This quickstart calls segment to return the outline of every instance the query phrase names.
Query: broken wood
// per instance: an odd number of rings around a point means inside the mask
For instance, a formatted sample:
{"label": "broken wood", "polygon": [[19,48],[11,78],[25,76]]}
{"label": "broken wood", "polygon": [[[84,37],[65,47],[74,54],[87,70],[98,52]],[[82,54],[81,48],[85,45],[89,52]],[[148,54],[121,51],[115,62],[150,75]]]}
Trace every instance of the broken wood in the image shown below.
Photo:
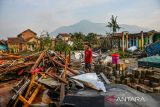
{"label": "broken wood", "polygon": [[[58,104],[62,105],[65,95],[65,84],[63,83],[61,83],[60,94],[60,103]],[[68,66],[68,57],[67,55],[65,62],[64,71],[62,75],[62,77],[65,81],[66,77],[66,74]]]}
{"label": "broken wood", "polygon": [[52,74],[48,72],[49,73],[44,73],[51,77],[57,79],[62,82],[66,84],[68,84],[68,82],[55,74]]}
{"label": "broken wood", "polygon": [[32,72],[40,63],[45,54],[45,51],[43,51],[38,58],[35,63],[34,66],[33,65],[30,71]]}
{"label": "broken wood", "polygon": [[100,74],[106,83],[106,84],[110,84],[110,82],[103,73],[100,73]]}
{"label": "broken wood", "polygon": [[[51,60],[56,64],[64,68],[65,68],[65,65],[64,65],[59,62],[55,60],[55,57],[53,58],[49,56],[50,61]],[[76,75],[80,74],[79,73],[73,70],[68,67],[67,66],[67,70]]]}
{"label": "broken wood", "polygon": [[2,68],[0,69],[0,73],[6,72],[5,73],[10,71],[14,71],[22,68],[30,66],[34,64],[34,62],[24,62],[26,63],[21,63],[17,65],[12,66],[8,68],[9,67],[5,68]]}
{"label": "broken wood", "polygon": [[[32,67],[30,71],[30,72],[34,72],[33,71],[37,66],[38,68],[38,66],[43,58],[45,54],[45,51],[43,51],[38,58],[35,63]],[[30,90],[33,82],[36,76],[36,74],[32,75],[30,83],[28,87],[28,89],[25,95],[25,97],[28,96]]]}

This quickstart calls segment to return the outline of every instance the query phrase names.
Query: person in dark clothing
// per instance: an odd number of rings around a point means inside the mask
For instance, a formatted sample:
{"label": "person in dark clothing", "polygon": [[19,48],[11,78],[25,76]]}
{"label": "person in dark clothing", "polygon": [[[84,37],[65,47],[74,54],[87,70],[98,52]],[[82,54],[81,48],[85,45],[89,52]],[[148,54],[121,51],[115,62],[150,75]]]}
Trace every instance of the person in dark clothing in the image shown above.
{"label": "person in dark clothing", "polygon": [[84,53],[85,57],[84,55],[85,68],[86,72],[91,72],[92,56],[92,50],[90,45],[88,44],[84,44],[84,51],[85,49]]}

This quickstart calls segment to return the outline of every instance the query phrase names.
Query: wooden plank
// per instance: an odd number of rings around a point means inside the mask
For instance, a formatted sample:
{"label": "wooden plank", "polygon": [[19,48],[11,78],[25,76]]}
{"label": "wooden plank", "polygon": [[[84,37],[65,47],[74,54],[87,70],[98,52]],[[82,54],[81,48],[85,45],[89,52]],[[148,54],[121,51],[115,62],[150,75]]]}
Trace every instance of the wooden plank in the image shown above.
{"label": "wooden plank", "polygon": [[64,79],[60,77],[55,74],[48,73],[44,73],[51,77],[57,79],[62,82],[66,84],[69,84],[67,83],[69,82]]}
{"label": "wooden plank", "polygon": [[100,74],[106,83],[106,84],[110,84],[110,82],[103,73],[100,73]]}
{"label": "wooden plank", "polygon": [[45,51],[43,51],[38,58],[35,63],[32,67],[30,71],[32,72],[40,63],[43,58],[45,55]]}
{"label": "wooden plank", "polygon": [[[65,65],[62,64],[55,60],[57,59],[49,57],[50,59],[51,60],[56,64],[64,68],[65,68]],[[67,66],[67,70],[76,75],[80,74],[79,73],[73,70],[68,67]]]}
{"label": "wooden plank", "polygon": [[[65,84],[63,83],[61,84],[60,95],[60,106],[62,104],[65,96]],[[65,81],[66,78],[66,76],[68,65],[68,57],[70,56],[67,56],[65,62],[64,73],[63,71],[62,77]]]}
{"label": "wooden plank", "polygon": [[31,97],[29,98],[28,103],[31,104],[37,95],[41,87],[41,85],[38,85],[34,92],[33,92]]}

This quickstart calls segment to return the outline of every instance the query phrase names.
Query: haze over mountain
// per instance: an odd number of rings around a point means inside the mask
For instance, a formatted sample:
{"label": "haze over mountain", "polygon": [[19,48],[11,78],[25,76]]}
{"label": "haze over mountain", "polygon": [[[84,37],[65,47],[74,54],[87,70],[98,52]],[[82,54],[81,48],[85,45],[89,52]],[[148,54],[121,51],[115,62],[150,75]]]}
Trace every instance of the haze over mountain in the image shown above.
{"label": "haze over mountain", "polygon": [[[68,33],[81,32],[85,34],[87,34],[91,32],[99,34],[104,35],[107,33],[105,32],[110,33],[111,33],[111,29],[105,26],[107,25],[104,23],[96,23],[86,20],[81,20],[81,21],[72,25],[68,26],[63,26],[59,28],[58,28],[52,32],[50,33],[53,37],[54,36],[58,35],[58,33]],[[143,32],[148,31],[152,29],[150,29],[134,25],[120,24],[120,27],[123,27],[117,32],[128,31],[130,33],[137,33],[141,31],[145,31]]]}

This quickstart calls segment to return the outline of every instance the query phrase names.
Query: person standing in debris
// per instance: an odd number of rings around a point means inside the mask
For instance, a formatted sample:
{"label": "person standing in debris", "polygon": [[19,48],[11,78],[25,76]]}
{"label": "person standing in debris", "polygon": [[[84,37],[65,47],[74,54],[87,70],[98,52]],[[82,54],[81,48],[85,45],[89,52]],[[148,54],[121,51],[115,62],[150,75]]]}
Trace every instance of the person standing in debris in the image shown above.
{"label": "person standing in debris", "polygon": [[84,45],[85,52],[84,50],[84,53],[85,57],[84,55],[85,68],[86,72],[91,72],[92,56],[92,52],[91,45],[87,43]]}

